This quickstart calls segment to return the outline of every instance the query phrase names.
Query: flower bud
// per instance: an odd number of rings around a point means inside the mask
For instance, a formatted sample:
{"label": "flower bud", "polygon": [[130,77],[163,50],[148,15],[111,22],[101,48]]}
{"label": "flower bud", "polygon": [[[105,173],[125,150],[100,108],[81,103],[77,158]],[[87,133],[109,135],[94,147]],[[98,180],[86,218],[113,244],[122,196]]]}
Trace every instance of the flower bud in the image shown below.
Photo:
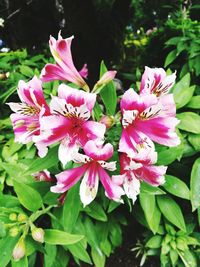
{"label": "flower bud", "polygon": [[9,216],[9,220],[14,221],[18,220],[17,219],[17,214],[15,213],[11,213]]}
{"label": "flower bud", "polygon": [[27,218],[26,214],[20,213],[18,216],[18,221],[21,222],[28,220],[27,219]]}
{"label": "flower bud", "polygon": [[24,257],[25,255],[25,246],[24,239],[25,238],[21,237],[18,242],[15,246],[13,252],[13,257],[15,261],[17,261]]}
{"label": "flower bud", "polygon": [[17,227],[13,227],[9,230],[9,234],[12,238],[13,237],[17,236],[19,232],[19,228]]}
{"label": "flower bud", "polygon": [[105,125],[107,129],[111,128],[115,121],[114,117],[113,116],[109,116],[103,115],[105,116],[102,116],[99,122],[104,124]]}
{"label": "flower bud", "polygon": [[32,230],[32,238],[36,241],[42,243],[44,242],[44,234],[45,234],[43,229],[42,228],[38,228],[34,227]]}
{"label": "flower bud", "polygon": [[50,177],[50,172],[48,170],[44,170],[39,172],[33,174],[31,174],[35,177],[36,181],[40,181],[51,182],[52,180],[51,175]]}

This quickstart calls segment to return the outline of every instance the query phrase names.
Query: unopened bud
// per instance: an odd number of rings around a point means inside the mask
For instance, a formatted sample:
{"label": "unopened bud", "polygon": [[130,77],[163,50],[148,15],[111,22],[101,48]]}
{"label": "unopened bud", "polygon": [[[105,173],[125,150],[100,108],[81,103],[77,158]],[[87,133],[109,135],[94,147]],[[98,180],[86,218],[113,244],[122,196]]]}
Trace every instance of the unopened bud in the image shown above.
{"label": "unopened bud", "polygon": [[115,121],[114,117],[112,116],[105,116],[105,115],[101,117],[100,122],[101,123],[103,123],[106,127],[108,129],[112,127]]}
{"label": "unopened bud", "polygon": [[9,231],[9,235],[13,237],[17,236],[19,232],[19,228],[17,227],[12,227]]}
{"label": "unopened bud", "polygon": [[34,227],[32,230],[32,238],[36,241],[42,243],[44,242],[44,235],[45,233],[43,229],[42,228],[38,228]]}
{"label": "unopened bud", "polygon": [[18,220],[17,219],[17,214],[15,213],[11,213],[9,216],[9,220],[14,221]]}
{"label": "unopened bud", "polygon": [[107,72],[102,75],[102,76],[97,82],[94,87],[92,91],[94,93],[99,93],[102,88],[102,86],[106,85],[108,83],[114,79],[116,75],[117,72],[115,71],[107,71]]}
{"label": "unopened bud", "polygon": [[27,216],[25,214],[21,213],[18,215],[18,221],[21,222],[26,221],[27,220]]}
{"label": "unopened bud", "polygon": [[13,257],[15,261],[17,261],[24,257],[25,255],[25,247],[24,238],[21,237],[18,242],[14,248],[13,253]]}

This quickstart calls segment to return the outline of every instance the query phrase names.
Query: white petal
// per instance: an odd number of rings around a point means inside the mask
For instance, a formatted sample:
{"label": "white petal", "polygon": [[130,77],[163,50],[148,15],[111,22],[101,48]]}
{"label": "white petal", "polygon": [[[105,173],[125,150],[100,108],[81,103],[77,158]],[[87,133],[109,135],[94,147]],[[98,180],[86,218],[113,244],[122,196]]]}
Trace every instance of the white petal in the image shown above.
{"label": "white petal", "polygon": [[132,124],[132,123],[138,115],[140,113],[136,110],[124,110],[123,113],[122,124],[125,129],[128,125]]}
{"label": "white petal", "polygon": [[149,119],[155,118],[156,117],[162,115],[162,111],[163,107],[161,103],[159,101],[158,104],[153,105],[146,109],[139,115],[140,119],[144,120]]}
{"label": "white petal", "polygon": [[95,185],[93,187],[89,187],[88,182],[88,172],[87,170],[82,180],[80,187],[80,198],[82,202],[84,207],[92,202],[95,198],[97,194],[99,181],[98,173],[96,173],[95,181]]}
{"label": "white petal", "polygon": [[70,145],[67,139],[65,139],[61,141],[58,151],[58,157],[61,162],[63,165],[64,166],[70,161],[72,160],[72,155],[77,152],[78,152],[79,147],[75,144],[71,145],[71,143]]}
{"label": "white petal", "polygon": [[128,198],[132,199],[134,205],[135,200],[136,202],[137,196],[140,192],[140,181],[137,179],[133,177],[132,176],[132,180],[128,180],[126,177],[125,179],[123,187],[124,187],[124,190]]}
{"label": "white petal", "polygon": [[81,164],[79,163],[84,163],[84,164],[91,161],[91,158],[86,155],[81,154],[76,151],[76,152],[72,154],[72,160],[76,163]]}
{"label": "white petal", "polygon": [[106,162],[102,160],[98,161],[103,168],[109,170],[109,171],[113,171],[116,170],[116,162]]}

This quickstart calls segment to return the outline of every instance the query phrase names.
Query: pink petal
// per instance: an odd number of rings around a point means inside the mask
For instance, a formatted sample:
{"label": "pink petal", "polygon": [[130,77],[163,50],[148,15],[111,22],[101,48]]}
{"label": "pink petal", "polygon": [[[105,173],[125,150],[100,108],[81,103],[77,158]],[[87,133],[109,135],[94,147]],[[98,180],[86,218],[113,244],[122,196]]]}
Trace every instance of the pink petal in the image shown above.
{"label": "pink petal", "polygon": [[62,193],[66,191],[79,181],[81,177],[85,172],[87,170],[87,166],[85,165],[68,170],[64,171],[56,175],[57,183],[57,185],[50,188],[52,189],[49,189],[53,192],[58,193]]}
{"label": "pink petal", "polygon": [[61,84],[58,88],[58,96],[66,100],[66,102],[71,104],[75,107],[79,107],[82,105],[86,104],[87,107],[91,112],[96,102],[96,94],[84,92],[84,91],[73,88],[64,84]]}
{"label": "pink petal", "polygon": [[53,64],[46,64],[44,68],[43,68],[41,72],[41,76],[40,77],[43,82],[47,82],[57,80],[66,80],[69,78],[65,76],[67,75],[66,74],[65,72],[59,65]]}
{"label": "pink petal", "polygon": [[107,71],[107,72],[103,74],[99,81],[98,80],[97,84],[100,85],[106,84],[114,79],[116,75],[117,71]]}
{"label": "pink petal", "polygon": [[79,73],[83,78],[87,78],[88,76],[88,71],[87,64],[84,64],[82,68],[79,72]]}
{"label": "pink petal", "polygon": [[100,180],[103,185],[106,192],[106,196],[111,199],[118,202],[122,202],[121,197],[123,194],[124,196],[124,192],[121,186],[118,185],[113,182],[107,173],[103,168],[99,166],[98,171]]}
{"label": "pink petal", "polygon": [[159,100],[161,103],[163,107],[162,110],[162,112],[164,115],[165,116],[175,117],[176,115],[176,105],[174,99],[173,94],[168,94],[161,96]]}
{"label": "pink petal", "polygon": [[93,140],[89,140],[84,147],[84,151],[86,155],[95,160],[107,160],[112,157],[113,153],[113,146],[109,143],[103,146],[98,146]]}
{"label": "pink petal", "polygon": [[63,165],[64,166],[70,161],[73,159],[72,155],[77,152],[78,152],[79,147],[74,143],[70,143],[68,139],[63,139],[60,144],[58,152],[58,157],[61,162]]}
{"label": "pink petal", "polygon": [[137,175],[139,179],[141,179],[150,184],[154,186],[158,186],[164,183],[165,181],[164,175],[165,175],[167,168],[168,167],[162,166],[144,165],[141,169],[137,170],[136,171],[136,175]]}
{"label": "pink petal", "polygon": [[103,124],[98,122],[92,121],[86,121],[82,126],[82,132],[78,133],[80,134],[80,140],[82,145],[84,146],[87,141],[92,140],[100,139],[101,141],[104,137],[104,135],[106,130],[106,126]]}

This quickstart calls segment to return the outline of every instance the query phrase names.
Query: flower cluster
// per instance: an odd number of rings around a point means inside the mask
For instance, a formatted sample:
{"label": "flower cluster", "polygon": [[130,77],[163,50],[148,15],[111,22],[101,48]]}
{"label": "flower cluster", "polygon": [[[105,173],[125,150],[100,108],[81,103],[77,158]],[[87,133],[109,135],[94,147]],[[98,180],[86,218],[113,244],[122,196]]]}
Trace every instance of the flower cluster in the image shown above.
{"label": "flower cluster", "polygon": [[[105,189],[106,196],[112,200],[122,202],[122,197],[125,193],[134,202],[140,190],[140,180],[157,186],[163,183],[166,167],[162,166],[155,166],[157,155],[153,141],[163,145],[172,146],[178,145],[180,141],[175,131],[178,121],[175,117],[176,111],[173,95],[168,93],[175,81],[176,75],[172,74],[167,76],[164,70],[160,68],[146,68],[142,78],[139,95],[132,89],[126,90],[120,102],[122,133],[119,143],[119,151],[120,174],[110,176],[110,172],[116,171],[116,162],[107,160],[112,158],[114,151],[112,144],[108,143],[104,144],[107,126],[104,119],[95,122],[92,112],[97,99],[97,95],[104,85],[111,81],[116,75],[116,71],[107,71],[94,86],[91,92],[85,80],[88,74],[86,63],[79,72],[74,65],[71,52],[71,45],[73,37],[62,39],[60,32],[57,40],[51,36],[49,43],[51,52],[56,62],[55,64],[47,64],[42,71],[40,78],[34,77],[28,82],[20,81],[18,85],[18,93],[21,103],[8,103],[13,112],[11,116],[16,141],[25,144],[29,142],[34,142],[40,157],[45,157],[48,152],[48,147],[55,144],[59,144],[58,157],[64,167],[70,160],[75,163],[76,167],[64,171],[56,175],[57,184],[51,187],[51,191],[57,193],[64,193],[83,177],[80,187],[80,198],[84,205],[88,205],[97,196],[99,180]],[[58,86],[58,96],[52,96],[49,105],[45,100],[41,83],[55,80],[66,81]],[[46,169],[42,175],[50,177]],[[68,83],[74,83],[73,87]]]}

